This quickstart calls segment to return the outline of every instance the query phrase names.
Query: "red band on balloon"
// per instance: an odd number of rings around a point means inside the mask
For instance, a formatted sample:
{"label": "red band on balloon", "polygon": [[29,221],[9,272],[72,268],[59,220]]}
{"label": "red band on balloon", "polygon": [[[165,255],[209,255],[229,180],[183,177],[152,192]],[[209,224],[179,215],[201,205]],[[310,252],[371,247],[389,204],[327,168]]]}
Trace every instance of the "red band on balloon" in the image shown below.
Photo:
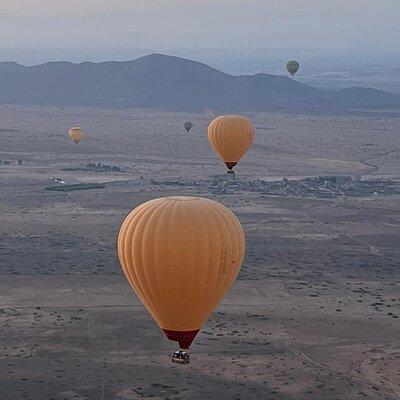
{"label": "red band on balloon", "polygon": [[163,329],[164,332],[168,339],[173,341],[177,341],[179,344],[181,349],[188,349],[193,341],[199,330],[187,331],[179,331],[167,330]]}
{"label": "red band on balloon", "polygon": [[230,170],[234,169],[232,168],[237,165],[237,162],[225,162],[226,165],[229,170]]}

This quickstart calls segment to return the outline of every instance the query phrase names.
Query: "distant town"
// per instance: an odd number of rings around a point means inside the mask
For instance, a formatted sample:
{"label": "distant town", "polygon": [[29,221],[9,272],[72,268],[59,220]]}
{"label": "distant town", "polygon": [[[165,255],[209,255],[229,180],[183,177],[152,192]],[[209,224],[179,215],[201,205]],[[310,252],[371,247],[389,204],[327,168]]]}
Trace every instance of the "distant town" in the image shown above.
{"label": "distant town", "polygon": [[119,166],[113,165],[108,165],[100,163],[96,163],[90,162],[84,167],[72,167],[60,169],[63,171],[75,171],[94,172],[123,172],[121,168]]}
{"label": "distant town", "polygon": [[235,194],[238,190],[252,192],[257,192],[266,195],[274,196],[291,197],[334,198],[343,196],[352,197],[386,196],[400,194],[400,181],[384,179],[364,180],[349,176],[326,176],[310,177],[300,180],[287,178],[277,181],[267,181],[260,179],[248,180],[234,176],[224,175],[214,175],[210,181],[192,181],[180,178],[175,180],[151,180],[152,185],[163,185],[180,187],[183,186],[194,188],[208,186],[211,193],[221,195]]}

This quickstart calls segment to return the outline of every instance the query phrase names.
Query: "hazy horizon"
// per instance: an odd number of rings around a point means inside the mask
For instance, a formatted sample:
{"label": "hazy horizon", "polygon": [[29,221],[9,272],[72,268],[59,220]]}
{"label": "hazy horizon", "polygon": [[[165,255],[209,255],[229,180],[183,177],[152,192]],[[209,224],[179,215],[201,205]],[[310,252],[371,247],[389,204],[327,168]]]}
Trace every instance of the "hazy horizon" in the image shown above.
{"label": "hazy horizon", "polygon": [[174,0],[167,3],[161,0],[148,0],[114,1],[111,9],[109,3],[104,0],[88,0],[83,3],[76,0],[63,1],[35,0],[0,0],[0,61],[14,61],[29,65],[49,61],[62,60],[76,62],[88,61],[127,60],[155,52],[173,54],[209,62],[240,57],[251,63],[254,59],[278,62],[290,56],[320,63],[355,64],[365,63],[388,64],[393,59],[400,59],[400,52],[397,45],[400,39],[400,30],[396,18],[400,13],[400,3],[392,0],[377,1],[363,0],[330,0],[322,2],[318,0],[248,1],[241,0],[193,1],[189,4],[181,0]]}

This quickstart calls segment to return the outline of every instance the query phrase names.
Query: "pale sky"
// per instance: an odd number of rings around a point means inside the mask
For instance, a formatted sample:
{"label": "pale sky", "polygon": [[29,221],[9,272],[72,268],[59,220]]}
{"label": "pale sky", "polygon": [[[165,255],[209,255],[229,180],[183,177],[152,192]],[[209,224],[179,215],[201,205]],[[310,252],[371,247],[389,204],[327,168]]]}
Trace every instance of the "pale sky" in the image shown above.
{"label": "pale sky", "polygon": [[91,54],[95,51],[98,58],[108,59],[115,53],[128,54],[131,49],[142,49],[146,51],[162,51],[167,48],[172,49],[222,48],[273,49],[287,48],[314,49],[327,53],[350,51],[371,53],[378,52],[399,53],[400,33],[400,0],[0,0],[0,58],[4,54],[20,58],[28,54],[45,54],[50,59],[61,59],[64,53],[66,58],[73,53]]}

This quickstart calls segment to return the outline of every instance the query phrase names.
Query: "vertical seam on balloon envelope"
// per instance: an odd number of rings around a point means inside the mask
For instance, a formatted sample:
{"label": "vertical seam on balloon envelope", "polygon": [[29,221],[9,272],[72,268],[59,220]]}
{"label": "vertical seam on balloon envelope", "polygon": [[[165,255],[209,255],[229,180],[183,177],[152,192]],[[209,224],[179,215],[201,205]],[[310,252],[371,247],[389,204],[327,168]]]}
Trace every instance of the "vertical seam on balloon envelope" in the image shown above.
{"label": "vertical seam on balloon envelope", "polygon": [[[225,217],[227,211],[222,207],[220,208],[215,205],[211,203],[210,205],[210,209],[214,216],[221,238],[221,253],[227,238],[225,228],[222,235],[221,232],[220,225],[226,225],[225,218],[220,217],[219,212],[221,210]],[[220,302],[216,300],[215,293],[222,291],[220,290],[224,287],[226,280],[231,276],[227,271],[224,278],[221,283],[222,283],[219,288],[215,284],[213,289],[210,293],[209,297],[209,301],[213,301],[214,307]],[[229,241],[232,241],[230,234],[229,236]],[[222,256],[220,257],[220,264],[222,260]],[[219,270],[219,275],[223,275],[220,272]],[[219,268],[221,267],[219,264]],[[231,245],[232,247],[232,242]]]}
{"label": "vertical seam on balloon envelope", "polygon": [[[198,246],[195,244],[200,242],[199,238],[199,234],[198,230],[197,225],[197,220],[201,218],[201,214],[198,211],[199,206],[196,206],[193,211],[191,210],[194,214],[194,220],[195,218],[196,222],[194,225],[197,229],[194,229],[194,237],[191,239],[194,240],[194,269],[192,272],[191,293],[195,294],[195,286],[198,269],[198,265],[199,261],[198,258],[199,254],[199,250]],[[200,250],[201,251],[203,251],[203,249]],[[199,203],[201,202],[196,202]]]}
{"label": "vertical seam on balloon envelope", "polygon": [[[233,221],[230,210],[225,208],[222,204],[213,204],[214,209],[223,212],[225,217],[223,220],[225,226],[226,226],[229,233],[229,237],[230,245],[231,249],[235,249],[236,254],[235,243],[234,243],[236,236],[236,230],[234,227]],[[219,291],[214,290],[213,295],[214,302],[216,307],[222,299],[227,291],[231,286],[235,279],[237,274],[233,276],[227,272],[227,273],[222,283],[220,286]],[[227,281],[231,280],[229,287],[227,287]],[[237,241],[236,245],[239,243]]]}
{"label": "vertical seam on balloon envelope", "polygon": [[[218,261],[218,272],[217,274],[219,277],[220,273],[221,252],[224,244],[224,239],[223,235],[219,226],[218,219],[216,216],[216,214],[213,209],[212,203],[208,203],[207,206],[208,210],[208,214],[211,216],[210,221],[211,219],[213,223],[216,228],[216,232],[218,232],[220,247],[220,249]],[[212,290],[209,291],[207,296],[205,298],[209,301],[203,301],[204,299],[202,296],[202,302],[205,304],[210,304],[210,300],[212,299],[212,292],[213,294],[218,283],[218,279],[217,278],[214,282]]]}
{"label": "vertical seam on balloon envelope", "polygon": [[[161,226],[160,222],[156,228],[154,235],[153,250],[153,258],[155,261],[155,246],[158,232],[166,225],[168,227],[171,215],[171,210],[173,206],[174,202],[169,200],[168,204],[166,204],[164,209],[163,209],[162,213],[159,217],[159,221],[161,221],[161,216],[162,216],[166,219],[166,223],[165,223]],[[160,295],[161,292],[158,279],[157,280],[157,275],[156,271],[154,271],[157,287],[157,291]],[[167,260],[163,260],[161,261],[165,264],[165,268],[167,268],[168,264],[168,259]],[[166,255],[168,258],[168,250],[167,248]]]}
{"label": "vertical seam on balloon envelope", "polygon": [[237,155],[239,152],[239,147],[242,140],[242,137],[235,127],[235,123],[231,123],[234,121],[230,120],[228,124],[229,130],[229,139],[231,142],[232,147],[232,151],[235,155],[234,157],[233,155],[229,157],[230,159],[226,161],[234,162],[237,162],[241,159]]}
{"label": "vertical seam on balloon envelope", "polygon": [[245,131],[244,139],[246,140],[246,151],[242,154],[244,155],[251,146],[253,144],[255,133],[255,129],[253,124],[251,120],[249,118],[248,121],[244,121],[245,123],[244,131]]}
{"label": "vertical seam on balloon envelope", "polygon": [[226,161],[225,160],[221,153],[221,147],[222,145],[220,135],[218,135],[219,129],[220,131],[223,120],[222,122],[222,117],[218,117],[218,118],[213,125],[212,134],[212,138],[213,140],[211,144],[218,158],[219,157],[222,161]]}
{"label": "vertical seam on balloon envelope", "polygon": [[225,161],[224,157],[221,154],[221,150],[222,144],[220,139],[220,135],[218,135],[218,133],[223,122],[222,117],[219,117],[215,123],[215,124],[212,131],[213,133],[213,138],[216,144],[215,145],[215,150],[218,156],[224,161]]}
{"label": "vertical seam on balloon envelope", "polygon": [[219,156],[216,146],[214,143],[215,140],[214,135],[214,127],[216,123],[215,120],[211,122],[208,128],[208,137],[210,145],[213,151]]}
{"label": "vertical seam on balloon envelope", "polygon": [[[130,233],[129,231],[125,234],[124,245],[124,250],[127,261],[129,258],[130,262],[131,268],[127,268],[128,275],[129,281],[134,288],[137,295],[146,307],[146,303],[151,303],[148,298],[143,289],[137,274],[135,267],[134,260],[132,254],[133,249],[132,248],[133,238],[135,231],[137,227],[137,222]],[[129,222],[129,228],[134,220],[138,219],[150,209],[155,204],[153,203],[146,206],[146,205],[135,213],[136,210],[132,211],[132,217]],[[132,274],[135,274],[133,279]],[[128,250],[131,249],[131,251]]]}
{"label": "vertical seam on balloon envelope", "polygon": [[248,120],[242,120],[244,134],[242,138],[243,144],[243,146],[246,146],[246,148],[242,156],[243,157],[245,153],[246,153],[250,146],[250,133],[249,135],[250,130],[250,126],[248,126],[252,123]]}
{"label": "vertical seam on balloon envelope", "polygon": [[[211,251],[213,247],[211,245],[216,242],[216,240],[212,243],[210,243],[209,254],[210,254],[209,259],[209,263],[208,265],[206,278],[202,293],[200,299],[200,304],[204,305],[203,306],[203,307],[207,307],[207,311],[209,308],[205,300],[205,296],[208,285],[208,281],[210,273],[211,268],[212,270],[211,259]],[[218,236],[220,245],[222,242],[222,238],[216,222],[213,216],[210,212],[210,203],[206,203],[202,204],[202,205],[206,211],[207,217],[208,220],[212,223],[216,233]],[[209,225],[207,222],[207,227],[209,227]],[[207,316],[205,319],[208,319],[208,314]]]}
{"label": "vertical seam on balloon envelope", "polygon": [[[187,246],[193,248],[194,252],[191,259],[187,260],[187,261],[183,267],[185,268],[184,274],[185,276],[189,269],[187,267],[189,262],[194,262],[190,269],[192,282],[185,282],[188,288],[191,288],[192,302],[193,302],[194,284],[194,280],[197,263],[197,256],[196,235],[196,231],[193,236],[189,234],[186,238],[186,232],[184,240],[187,240]],[[197,206],[193,206],[193,204],[189,204],[181,201],[179,204],[180,213],[182,221],[182,226],[185,232],[186,228],[193,232],[193,227],[187,226],[186,225],[188,215],[190,215],[189,221],[196,220],[196,210]],[[190,323],[191,325],[195,321],[195,317],[192,312]],[[188,202],[191,203],[201,203],[200,201],[196,200]],[[194,219],[192,214],[194,211]],[[189,238],[191,239],[189,244]],[[193,306],[193,304],[190,305]]]}
{"label": "vertical seam on balloon envelope", "polygon": [[[131,240],[129,245],[127,245],[128,241],[128,234],[130,235],[128,230],[132,222],[138,214],[132,211],[127,218],[129,218],[129,222],[127,220],[125,236],[122,240],[121,238],[122,244],[121,243],[123,255],[123,260],[125,267],[123,265],[123,270],[125,273],[125,275],[133,290],[142,302],[144,304],[146,300],[146,296],[144,296],[143,291],[138,280],[136,276],[136,272],[133,271],[134,269],[131,257],[130,258],[128,249],[131,247]],[[135,275],[136,279],[132,277],[132,273]],[[145,210],[139,210],[142,212],[146,211]],[[127,265],[130,264],[131,268]],[[130,263],[127,261],[131,261]]]}
{"label": "vertical seam on balloon envelope", "polygon": [[[240,128],[243,133],[244,134],[240,135],[239,147],[245,150],[241,150],[240,153],[241,153],[240,156],[237,161],[239,161],[243,156],[247,150],[248,149],[248,123],[244,118],[240,118]],[[246,147],[247,145],[247,148],[244,147]]]}
{"label": "vertical seam on balloon envelope", "polygon": [[[230,232],[230,236],[231,244],[232,248],[235,249],[235,253],[236,263],[240,265],[236,273],[232,278],[229,287],[226,287],[227,280],[228,276],[226,278],[220,292],[217,297],[218,302],[222,299],[225,293],[220,293],[224,287],[226,291],[230,289],[234,282],[241,268],[243,260],[244,254],[244,250],[241,245],[239,245],[242,241],[239,239],[243,238],[243,231],[240,223],[234,214],[229,210],[227,217],[228,221],[227,225]],[[240,227],[241,234],[239,238],[238,230],[234,228],[237,223]],[[222,206],[216,204],[216,208],[222,209]]]}
{"label": "vertical seam on balloon envelope", "polygon": [[[220,131],[224,129],[224,126],[226,122],[224,121],[223,117],[220,117],[217,124],[217,129],[215,130],[215,134],[218,146],[218,149],[220,153],[223,149],[224,145],[224,139],[223,135],[219,134]],[[228,159],[227,161],[229,161]],[[224,161],[224,158],[223,159]]]}
{"label": "vertical seam on balloon envelope", "polygon": [[[225,292],[221,294],[220,292],[217,297],[217,304],[221,301],[225,293],[230,289],[234,282],[240,270],[243,261],[244,253],[244,246],[241,245],[239,250],[239,243],[244,243],[244,236],[242,227],[239,221],[233,213],[228,209],[226,211],[222,204],[215,204],[215,208],[219,209],[222,211],[224,211],[227,217],[231,235],[230,237],[231,243],[233,245],[236,240],[235,246],[232,246],[235,250],[235,255],[236,257],[240,255],[240,259],[235,261],[238,261],[239,267],[237,270],[235,275],[230,277],[228,275],[223,283],[221,290],[225,288]],[[228,278],[228,276],[231,280],[228,288],[226,285]],[[235,228],[236,223],[240,228],[240,234]]]}
{"label": "vertical seam on balloon envelope", "polygon": [[[207,223],[204,215],[204,211],[208,212],[207,211],[205,206],[204,208],[204,204],[200,203],[200,207],[201,207],[203,211],[201,214],[201,220],[204,227],[207,232],[207,247],[206,252],[207,256],[206,269],[206,276],[202,283],[202,286],[199,292],[200,296],[197,296],[197,300],[199,307],[203,312],[204,310],[204,306],[202,303],[202,299],[206,287],[209,274],[210,264],[210,239],[211,235],[210,233],[210,229]],[[194,275],[199,275],[199,271],[198,264],[196,261],[196,274]]]}
{"label": "vertical seam on balloon envelope", "polygon": [[[148,276],[147,270],[145,266],[143,254],[144,254],[144,243],[146,239],[146,236],[149,236],[149,223],[150,219],[154,216],[155,212],[160,209],[163,205],[165,201],[161,201],[158,203],[156,203],[154,207],[146,213],[146,220],[142,223],[144,223],[143,233],[141,238],[141,242],[140,261],[139,265],[142,269],[141,274],[144,278],[144,283],[146,286],[146,292],[149,293],[149,300],[152,300],[149,302],[154,310],[158,316],[159,314],[158,302],[154,295],[151,285],[148,280]],[[155,320],[158,322],[158,319]]]}
{"label": "vertical seam on balloon envelope", "polygon": [[246,130],[247,136],[248,149],[251,147],[254,141],[255,135],[255,127],[250,119],[250,124],[247,128]]}
{"label": "vertical seam on balloon envelope", "polygon": [[[227,131],[227,136],[228,140],[230,143],[230,148],[229,152],[232,153],[236,153],[237,151],[238,144],[237,133],[231,116],[229,116],[229,117],[225,122],[225,128]],[[228,162],[236,162],[239,161],[235,159],[238,158],[233,156],[234,155],[229,155],[228,159],[225,160]]]}
{"label": "vertical seam on balloon envelope", "polygon": [[[168,231],[168,237],[170,236],[170,232],[174,230],[172,230],[172,225],[171,221],[175,221],[174,220],[176,217],[177,206],[179,202],[177,201],[173,201],[173,206],[171,212],[171,216],[169,220],[167,233]],[[169,276],[171,273],[169,266],[170,268],[170,262],[169,257],[167,261],[168,271],[167,270]],[[169,256],[169,252],[167,252],[168,258]],[[168,238],[167,239],[168,241]]]}
{"label": "vertical seam on balloon envelope", "polygon": [[[134,220],[146,212],[153,204],[148,204],[148,203],[138,207],[129,214],[125,219],[120,229],[120,234],[125,227],[125,234],[123,238],[121,238],[122,247],[121,254],[123,255],[123,259],[124,263],[122,265],[123,271],[126,272],[127,278],[129,282],[142,302],[143,302],[143,291],[141,287],[135,271],[133,265],[133,259],[129,256],[130,252],[127,250],[132,247],[132,240],[129,241],[129,245],[127,245],[128,241],[128,234],[133,238],[134,227],[131,235],[128,230]],[[128,261],[127,263],[128,258],[131,262],[132,268],[127,268]],[[135,275],[136,279],[132,279],[132,273],[136,274]]]}
{"label": "vertical seam on balloon envelope", "polygon": [[[150,296],[151,292],[147,290],[142,279],[140,278],[142,275],[137,262],[138,255],[134,252],[132,247],[133,243],[140,243],[140,249],[142,249],[143,237],[143,233],[140,237],[138,241],[133,239],[138,235],[139,230],[138,227],[144,228],[148,219],[148,213],[150,213],[160,205],[156,202],[151,204],[151,207],[148,207],[142,215],[138,216],[138,220],[132,232],[132,238],[130,241],[130,245],[132,249],[131,258],[132,272],[135,272],[136,280],[140,288],[141,295],[145,300],[144,304],[152,316],[157,320],[156,315],[158,314],[153,312],[154,306],[154,302]],[[142,262],[142,254],[140,254],[140,259]],[[142,219],[145,218],[145,220]]]}
{"label": "vertical seam on balloon envelope", "polygon": [[[147,220],[145,229],[143,233],[143,239],[147,235],[147,240],[151,239],[153,243],[151,255],[151,263],[150,267],[145,267],[143,262],[143,268],[145,280],[151,294],[151,298],[153,299],[153,305],[156,309],[158,315],[159,315],[160,307],[159,296],[155,295],[160,293],[158,285],[157,276],[157,272],[154,268],[155,264],[155,260],[156,230],[160,223],[161,217],[170,204],[164,199],[159,201],[159,205],[154,209],[150,215]],[[154,218],[156,221],[155,228],[152,227],[151,223]],[[142,240],[142,258],[144,261],[143,255],[145,252],[143,250],[144,240]],[[153,285],[153,281],[152,276],[156,283],[155,288]]]}
{"label": "vertical seam on balloon envelope", "polygon": [[233,139],[234,151],[235,155],[236,153],[235,160],[230,160],[235,162],[239,162],[243,154],[240,153],[243,151],[239,150],[242,148],[243,142],[243,134],[241,134],[243,130],[243,121],[241,117],[238,117],[239,127],[239,129],[235,129],[234,131],[234,135],[232,135]]}

